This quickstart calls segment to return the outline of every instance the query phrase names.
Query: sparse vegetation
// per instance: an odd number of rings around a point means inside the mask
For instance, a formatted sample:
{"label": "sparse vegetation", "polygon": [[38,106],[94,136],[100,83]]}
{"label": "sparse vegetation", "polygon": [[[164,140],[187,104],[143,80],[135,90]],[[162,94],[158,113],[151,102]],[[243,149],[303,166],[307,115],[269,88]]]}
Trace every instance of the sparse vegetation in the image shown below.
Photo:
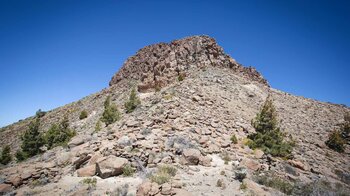
{"label": "sparse vegetation", "polygon": [[66,117],[59,123],[61,124],[52,124],[48,131],[45,133],[43,137],[46,145],[47,145],[48,149],[58,146],[66,145],[72,137],[76,135],[76,132],[73,130],[69,129],[69,122],[67,117]]}
{"label": "sparse vegetation", "polygon": [[227,165],[231,160],[231,159],[228,153],[226,152],[225,152],[221,154],[222,159],[224,160],[224,164]]}
{"label": "sparse vegetation", "polygon": [[86,110],[83,110],[80,114],[79,118],[80,120],[84,119],[88,117],[88,114]]}
{"label": "sparse vegetation", "polygon": [[82,180],[81,183],[89,186],[89,188],[95,188],[97,183],[97,179],[95,178],[86,178]]}
{"label": "sparse vegetation", "polygon": [[129,100],[125,103],[126,112],[129,113],[133,112],[137,107],[137,106],[141,104],[141,102],[138,96],[137,95],[135,88],[133,88],[130,94]]}
{"label": "sparse vegetation", "polygon": [[0,163],[4,165],[6,165],[11,162],[12,158],[11,153],[10,155],[11,149],[9,145],[6,145],[2,150],[0,159]]}
{"label": "sparse vegetation", "polygon": [[129,165],[126,165],[123,169],[123,176],[129,177],[127,176],[133,176],[133,175],[135,172],[134,168]]}
{"label": "sparse vegetation", "polygon": [[179,80],[177,81],[181,81],[180,82],[184,80],[185,79],[185,75],[183,74],[179,74],[177,79]]}
{"label": "sparse vegetation", "polygon": [[17,162],[20,162],[25,160],[29,157],[26,153],[21,150],[18,150],[15,155]]}
{"label": "sparse vegetation", "polygon": [[156,182],[158,184],[163,184],[170,181],[171,178],[176,175],[177,170],[174,167],[166,165],[163,165],[158,167],[158,171],[154,174],[150,176],[150,178],[152,182]]}
{"label": "sparse vegetation", "polygon": [[327,141],[325,142],[328,147],[338,152],[344,152],[345,148],[344,146],[345,144],[345,140],[343,139],[340,131],[338,131],[336,130],[329,134],[329,137]]}
{"label": "sparse vegetation", "polygon": [[271,187],[284,193],[288,195],[291,195],[293,191],[294,187],[293,184],[289,183],[288,181],[276,176],[272,175],[259,175],[255,176],[255,181],[260,184],[269,187]]}
{"label": "sparse vegetation", "polygon": [[101,131],[101,122],[102,121],[98,120],[95,126],[95,132],[97,132]]}
{"label": "sparse vegetation", "polygon": [[238,142],[238,141],[235,135],[232,135],[230,139],[233,144],[237,144]]}
{"label": "sparse vegetation", "polygon": [[347,112],[344,116],[344,121],[340,126],[339,130],[335,130],[329,134],[328,140],[325,142],[328,147],[336,151],[341,153],[345,151],[345,144],[350,141],[350,114],[348,113]]}
{"label": "sparse vegetation", "polygon": [[240,190],[246,190],[247,188],[247,184],[244,182],[243,181],[240,185]]}
{"label": "sparse vegetation", "polygon": [[104,104],[104,111],[102,115],[101,121],[105,123],[106,125],[107,126],[119,120],[120,118],[120,113],[116,105],[112,104],[111,103],[110,96],[108,96],[105,101]]}
{"label": "sparse vegetation", "polygon": [[249,139],[247,143],[250,148],[254,149],[259,148],[263,150],[267,154],[271,154],[272,156],[276,156],[286,158],[290,158],[293,149],[294,143],[290,141],[284,141],[285,134],[282,132],[278,126],[276,110],[275,109],[271,98],[269,96],[265,102],[261,110],[257,115],[252,121],[252,126],[256,129],[256,133],[248,135]]}

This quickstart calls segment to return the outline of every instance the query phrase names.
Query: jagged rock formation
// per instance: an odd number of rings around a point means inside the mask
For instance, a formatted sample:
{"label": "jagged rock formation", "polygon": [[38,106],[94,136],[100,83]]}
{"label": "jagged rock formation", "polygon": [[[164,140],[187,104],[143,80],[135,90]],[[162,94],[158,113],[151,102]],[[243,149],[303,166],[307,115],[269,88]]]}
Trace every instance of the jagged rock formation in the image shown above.
{"label": "jagged rock formation", "polygon": [[[343,122],[343,114],[350,111],[346,106],[325,103],[289,94],[269,87],[265,79],[252,68],[245,68],[226,55],[211,37],[203,36],[195,36],[175,41],[169,44],[155,44],[142,49],[134,56],[129,58],[121,69],[112,79],[108,88],[75,102],[47,112],[41,119],[41,131],[46,132],[51,124],[59,122],[64,116],[69,116],[70,127],[79,133],[68,143],[67,147],[56,147],[21,163],[14,163],[0,168],[0,192],[11,192],[20,195],[100,195],[127,191],[132,194],[147,195],[283,195],[278,189],[264,186],[254,181],[255,174],[272,172],[288,183],[308,185],[305,190],[312,189],[314,195],[321,194],[346,194],[349,190],[349,156],[350,150],[348,145],[344,154],[333,151],[324,144],[330,132]],[[273,98],[281,125],[286,134],[294,139],[297,145],[293,151],[293,160],[286,160],[272,157],[259,150],[252,151],[245,144],[245,137],[254,130],[250,123],[269,94]],[[20,147],[20,136],[34,117],[22,121],[3,128],[0,133],[0,147],[10,144],[13,153]],[[95,131],[96,124],[102,115],[107,96],[111,96],[111,101],[118,106],[122,116],[121,120],[107,126],[102,126],[100,131]],[[161,184],[150,182],[147,176],[155,175],[159,166],[166,164],[178,169],[171,181]],[[135,111],[127,114],[124,104],[128,98],[131,87],[139,86],[141,103]],[[138,170],[131,178],[120,175],[126,164]],[[83,181],[86,177],[93,177],[97,179],[96,187]],[[243,181],[246,189],[241,188],[242,183],[236,178],[238,174],[246,177]],[[78,119],[82,110],[88,111],[88,118]],[[239,142],[235,144],[229,140],[234,133]],[[186,74],[184,81],[176,81],[179,74]],[[158,82],[162,88],[157,92],[153,89]],[[298,195],[305,195],[305,192],[293,192]]]}
{"label": "jagged rock formation", "polygon": [[223,49],[217,44],[213,38],[206,36],[193,36],[171,42],[172,43],[161,43],[147,46],[138,51],[136,55],[128,58],[118,73],[115,74],[109,84],[111,85],[116,84],[123,79],[131,79],[140,81],[142,82],[138,86],[139,91],[144,91],[148,89],[157,86],[161,87],[173,82],[182,74],[186,74],[190,69],[197,68],[205,68],[211,66],[229,68],[245,76],[251,80],[259,82],[263,84],[268,85],[267,81],[255,69],[251,67],[246,68],[239,64],[228,55],[224,53]]}

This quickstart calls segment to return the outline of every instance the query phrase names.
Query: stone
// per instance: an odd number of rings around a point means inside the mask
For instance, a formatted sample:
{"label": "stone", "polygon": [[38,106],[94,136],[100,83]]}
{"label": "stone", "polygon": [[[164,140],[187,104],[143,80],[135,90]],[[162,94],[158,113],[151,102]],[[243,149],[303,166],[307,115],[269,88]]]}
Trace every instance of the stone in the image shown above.
{"label": "stone", "polygon": [[256,171],[261,168],[259,167],[261,166],[259,162],[252,159],[246,158],[244,158],[241,163],[241,164],[245,166],[249,169],[255,171]]}
{"label": "stone", "polygon": [[253,181],[247,178],[243,180],[243,183],[246,184],[248,190],[252,192],[254,194],[252,195],[261,196],[270,196],[271,194],[263,189],[260,185]]}
{"label": "stone", "polygon": [[8,184],[0,184],[0,191],[1,195],[12,191],[12,186]]}
{"label": "stone", "polygon": [[171,195],[172,193],[172,188],[171,184],[167,183],[164,183],[161,187],[161,194],[164,195]]}
{"label": "stone", "polygon": [[20,186],[23,182],[22,178],[18,175],[13,176],[9,177],[6,181],[10,183],[11,184],[16,187]]}
{"label": "stone", "polygon": [[98,161],[97,159],[96,168],[97,175],[104,179],[112,176],[116,176],[122,174],[123,172],[123,168],[128,164],[128,160],[124,158],[117,157],[113,155],[109,155],[109,156],[101,158]]}
{"label": "stone", "polygon": [[264,153],[263,151],[259,149],[255,149],[254,152],[254,154],[255,158],[260,159],[263,157]]}
{"label": "stone", "polygon": [[207,151],[209,152],[207,153],[216,153],[220,152],[220,150],[219,146],[218,146],[215,144],[210,144],[208,147]]}
{"label": "stone", "polygon": [[83,168],[78,169],[77,172],[78,177],[90,177],[95,175],[96,173],[96,165],[89,165]]}
{"label": "stone", "polygon": [[78,146],[84,143],[84,137],[79,135],[74,137],[73,137],[69,143],[68,144],[69,148],[74,148],[72,147]]}
{"label": "stone", "polygon": [[159,193],[160,192],[159,187],[159,185],[157,183],[151,182],[147,180],[148,181],[146,181],[139,185],[137,189],[136,196],[153,196]]}
{"label": "stone", "polygon": [[189,165],[198,165],[200,157],[201,157],[201,154],[199,150],[195,149],[185,149],[183,152],[183,156]]}
{"label": "stone", "polygon": [[128,119],[130,120],[126,121],[126,125],[129,127],[138,127],[140,123],[134,119]]}
{"label": "stone", "polygon": [[208,156],[201,156],[199,160],[199,164],[207,167],[210,167],[211,165],[212,158]]}
{"label": "stone", "polygon": [[73,156],[74,155],[70,152],[63,152],[58,155],[57,156],[57,163],[58,165],[62,165],[69,164],[70,163]]}
{"label": "stone", "polygon": [[132,144],[132,143],[129,137],[127,136],[122,136],[122,137],[118,139],[117,144],[120,146],[131,146]]}
{"label": "stone", "polygon": [[199,96],[195,95],[192,97],[192,100],[197,102],[201,101],[201,98]]}
{"label": "stone", "polygon": [[305,170],[309,170],[308,169],[301,161],[293,160],[288,160],[288,163],[294,167],[298,168],[305,171]]}
{"label": "stone", "polygon": [[226,140],[221,142],[221,146],[222,148],[226,148],[230,146],[231,142]]}

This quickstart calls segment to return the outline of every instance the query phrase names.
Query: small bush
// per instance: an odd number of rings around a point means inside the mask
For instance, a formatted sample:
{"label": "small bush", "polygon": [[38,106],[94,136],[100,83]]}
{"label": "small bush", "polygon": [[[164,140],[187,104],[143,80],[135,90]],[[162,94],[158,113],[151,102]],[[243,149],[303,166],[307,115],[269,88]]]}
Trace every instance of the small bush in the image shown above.
{"label": "small bush", "polygon": [[345,140],[343,139],[341,134],[340,131],[332,131],[334,132],[330,133],[328,140],[325,142],[328,147],[338,152],[344,152],[345,148],[344,146],[345,144]]}
{"label": "small bush", "polygon": [[36,117],[38,118],[42,118],[41,117],[45,116],[46,112],[41,110],[40,108],[36,113]]}
{"label": "small bush", "polygon": [[135,172],[134,168],[129,165],[126,165],[123,169],[123,176],[129,177],[127,176],[133,176],[133,175]]}
{"label": "small bush", "polygon": [[11,149],[9,145],[6,145],[3,149],[1,154],[0,161],[1,164],[6,165],[11,162],[12,158],[11,153],[10,155]]}
{"label": "small bush", "polygon": [[271,187],[280,191],[288,195],[291,195],[293,191],[294,187],[293,184],[292,184],[285,180],[279,177],[273,176],[264,175],[262,176],[255,176],[255,181],[260,184],[269,187]]}
{"label": "small bush", "polygon": [[124,104],[125,108],[126,108],[126,112],[129,113],[133,112],[137,107],[137,106],[141,104],[141,102],[138,96],[137,96],[135,88],[133,88],[130,94],[129,100]]}
{"label": "small bush", "polygon": [[263,150],[267,154],[271,154],[272,156],[276,156],[286,158],[291,158],[291,154],[294,146],[294,142],[288,142],[284,141],[285,133],[284,135],[278,126],[276,110],[275,109],[272,100],[268,97],[265,102],[261,110],[257,115],[252,121],[252,126],[256,129],[256,133],[248,135],[249,140],[247,143],[250,148],[254,149],[259,148]]}
{"label": "small bush", "polygon": [[46,146],[47,144],[48,149],[58,146],[66,145],[69,141],[70,139],[76,135],[76,132],[73,130],[69,129],[69,122],[67,117],[66,117],[59,123],[61,124],[52,124],[48,131],[44,134],[44,138],[43,136]]}
{"label": "small bush", "polygon": [[105,123],[106,125],[107,126],[119,120],[120,118],[120,114],[118,109],[116,105],[112,104],[111,105],[110,96],[108,96],[105,101],[104,104],[104,111],[101,118],[101,121]]}
{"label": "small bush", "polygon": [[86,110],[83,110],[80,114],[79,118],[80,120],[84,119],[88,117],[88,114]]}
{"label": "small bush", "polygon": [[247,188],[247,184],[244,182],[243,181],[240,185],[240,190],[246,190]]}
{"label": "small bush", "polygon": [[179,74],[177,79],[179,80],[177,81],[181,81],[180,82],[184,80],[185,79],[185,75],[183,74]]}
{"label": "small bush", "polygon": [[95,132],[97,132],[101,131],[101,122],[102,121],[98,120],[95,126]]}
{"label": "small bush", "polygon": [[230,139],[233,144],[237,144],[238,142],[238,141],[235,135],[232,135]]}
{"label": "small bush", "polygon": [[228,153],[226,152],[225,152],[221,154],[222,159],[224,160],[224,164],[227,165],[231,160],[231,159]]}
{"label": "small bush", "polygon": [[177,169],[171,166],[163,165],[158,167],[158,171],[153,175],[150,176],[151,181],[161,185],[167,182],[169,182],[172,177],[175,176]]}
{"label": "small bush", "polygon": [[86,178],[82,180],[81,183],[89,186],[89,188],[95,188],[97,183],[97,179],[95,178]]}
{"label": "small bush", "polygon": [[29,157],[26,153],[20,150],[18,150],[15,155],[17,162],[21,162],[25,160]]}

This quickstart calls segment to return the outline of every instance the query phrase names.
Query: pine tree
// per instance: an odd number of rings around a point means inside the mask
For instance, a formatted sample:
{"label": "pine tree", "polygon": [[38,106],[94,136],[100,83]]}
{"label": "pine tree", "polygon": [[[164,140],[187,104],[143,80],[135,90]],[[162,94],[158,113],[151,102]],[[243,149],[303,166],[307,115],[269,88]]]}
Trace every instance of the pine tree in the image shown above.
{"label": "pine tree", "polygon": [[58,124],[52,124],[48,131],[46,132],[44,136],[45,142],[48,148],[49,149],[54,148],[52,147],[64,145],[76,134],[74,130],[69,129],[69,121],[67,117],[67,116]]}
{"label": "pine tree", "polygon": [[125,103],[125,106],[127,113],[130,113],[134,111],[137,107],[137,106],[141,104],[141,102],[138,96],[137,96],[135,88],[133,88],[130,94],[129,100]]}
{"label": "pine tree", "polygon": [[40,123],[40,119],[38,118],[35,119],[35,120],[31,122],[28,128],[22,136],[22,143],[21,148],[24,154],[28,155],[30,157],[40,153],[40,146],[41,148],[44,144],[44,140],[39,130]]}
{"label": "pine tree", "polygon": [[8,145],[4,147],[1,154],[0,161],[1,164],[6,165],[10,162],[11,162],[12,158],[11,153],[10,155],[11,149],[9,145]]}
{"label": "pine tree", "polygon": [[252,140],[248,143],[249,147],[253,148],[253,149],[257,148],[261,148],[265,153],[270,154],[274,156],[278,156],[288,158],[292,151],[293,143],[284,141],[284,135],[280,129],[278,125],[277,114],[272,100],[269,96],[265,102],[261,110],[252,121],[252,125],[255,129],[256,133],[248,135],[248,138]]}
{"label": "pine tree", "polygon": [[120,119],[120,114],[116,105],[112,104],[111,105],[110,96],[108,96],[105,101],[104,104],[104,111],[102,115],[101,120],[103,122],[108,126],[108,125],[113,123]]}

